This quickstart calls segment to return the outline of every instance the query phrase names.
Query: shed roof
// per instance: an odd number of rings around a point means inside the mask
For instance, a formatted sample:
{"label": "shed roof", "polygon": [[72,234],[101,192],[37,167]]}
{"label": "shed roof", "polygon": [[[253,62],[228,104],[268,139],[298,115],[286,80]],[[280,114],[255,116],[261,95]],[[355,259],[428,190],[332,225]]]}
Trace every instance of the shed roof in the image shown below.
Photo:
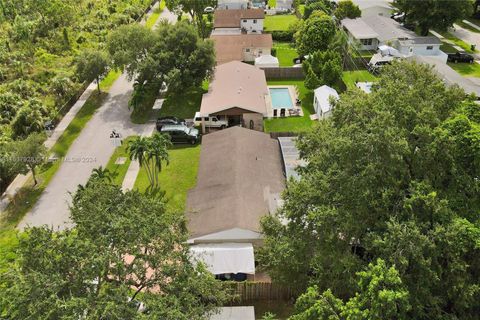
{"label": "shed roof", "polygon": [[330,98],[331,96],[338,100],[339,96],[336,90],[328,86],[324,85],[320,87],[316,89],[315,88],[314,94],[319,104],[319,106],[324,113],[330,111],[331,109]]}
{"label": "shed roof", "polygon": [[242,19],[265,19],[265,12],[261,9],[232,9],[230,10],[216,10],[214,16],[214,28],[240,28]]}
{"label": "shed roof", "polygon": [[264,71],[254,66],[238,61],[233,61],[216,67],[213,81],[210,83],[209,92],[203,95],[200,111],[203,114],[212,114],[233,108],[239,108],[253,112],[262,114],[266,114],[266,106],[265,97],[268,93],[268,89]]}
{"label": "shed roof", "polygon": [[272,198],[277,200],[285,185],[278,142],[265,133],[238,127],[233,127],[206,135],[203,139],[196,187],[189,191],[187,198],[187,212],[188,228],[192,237],[198,237],[234,228],[239,228],[256,232],[261,232],[260,225],[260,218],[275,209],[271,208]]}
{"label": "shed roof", "polygon": [[220,64],[232,61],[242,61],[244,58],[244,49],[249,48],[271,48],[273,45],[272,34],[246,34],[224,35],[215,34],[210,37],[214,42],[215,47],[217,64]]}

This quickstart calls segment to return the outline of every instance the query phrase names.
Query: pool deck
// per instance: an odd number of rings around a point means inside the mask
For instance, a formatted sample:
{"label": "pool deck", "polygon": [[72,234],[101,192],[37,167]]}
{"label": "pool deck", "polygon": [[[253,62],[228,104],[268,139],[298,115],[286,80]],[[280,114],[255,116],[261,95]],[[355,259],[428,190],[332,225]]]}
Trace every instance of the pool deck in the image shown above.
{"label": "pool deck", "polygon": [[[285,117],[294,116],[304,116],[303,111],[301,107],[296,105],[296,101],[298,97],[297,89],[296,86],[292,85],[269,85],[268,88],[287,88],[289,91],[290,96],[292,100],[293,110],[298,110],[298,115],[290,115],[288,111],[289,110],[286,110]],[[267,118],[274,118],[273,110],[274,110],[270,94],[266,96]],[[279,116],[280,111],[278,111],[278,116],[276,117],[280,118],[280,114]],[[281,109],[276,109],[279,110]]]}

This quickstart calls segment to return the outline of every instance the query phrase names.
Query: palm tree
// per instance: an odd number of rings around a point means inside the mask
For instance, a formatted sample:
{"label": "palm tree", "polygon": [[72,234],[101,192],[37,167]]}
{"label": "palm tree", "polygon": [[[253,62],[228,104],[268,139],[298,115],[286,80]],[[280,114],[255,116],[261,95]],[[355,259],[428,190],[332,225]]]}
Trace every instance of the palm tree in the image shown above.
{"label": "palm tree", "polygon": [[158,177],[162,169],[162,162],[166,162],[167,166],[169,163],[169,159],[168,148],[172,146],[170,139],[165,135],[160,134],[156,132],[150,139],[150,148],[148,154],[148,159],[151,164],[151,168],[153,172],[153,185],[157,187],[159,182]]}
{"label": "palm tree", "polygon": [[92,173],[91,178],[95,179],[104,180],[110,183],[111,183],[113,179],[112,174],[109,169],[101,167],[93,169]]}

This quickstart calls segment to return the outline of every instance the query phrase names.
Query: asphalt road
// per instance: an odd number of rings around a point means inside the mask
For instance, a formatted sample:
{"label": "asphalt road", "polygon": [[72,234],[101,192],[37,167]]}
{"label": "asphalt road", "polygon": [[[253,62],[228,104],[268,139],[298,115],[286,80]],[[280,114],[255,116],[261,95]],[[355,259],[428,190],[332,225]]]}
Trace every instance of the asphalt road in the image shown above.
{"label": "asphalt road", "polygon": [[[69,218],[69,204],[71,200],[71,195],[77,188],[79,184],[85,184],[90,176],[93,169],[106,166],[115,149],[113,142],[109,135],[114,129],[124,137],[132,135],[139,135],[153,130],[154,123],[142,125],[135,125],[130,122],[130,111],[127,107],[133,90],[133,83],[129,81],[126,76],[122,75],[116,81],[110,89],[107,97],[101,108],[97,111],[71,146],[66,157],[62,161],[61,166],[32,209],[19,224],[18,228],[23,229],[28,226],[37,226],[46,225],[58,229],[64,229],[73,225]],[[177,17],[165,9],[159,19],[166,19],[173,23],[177,21]]]}

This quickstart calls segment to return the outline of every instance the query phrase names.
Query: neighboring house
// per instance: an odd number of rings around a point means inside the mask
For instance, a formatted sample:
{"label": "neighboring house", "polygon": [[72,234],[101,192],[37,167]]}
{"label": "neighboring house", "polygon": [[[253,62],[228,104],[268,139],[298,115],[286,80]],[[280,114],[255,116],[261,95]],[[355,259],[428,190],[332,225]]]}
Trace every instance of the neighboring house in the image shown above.
{"label": "neighboring house", "polygon": [[[391,7],[392,0],[352,0],[352,2],[358,6],[361,10],[362,16],[373,15],[380,15],[389,17],[393,10],[392,5]],[[335,0],[338,4],[341,0]]]}
{"label": "neighboring house", "polygon": [[276,0],[276,4],[275,8],[278,10],[289,10],[293,9],[293,0]]}
{"label": "neighboring house", "polygon": [[217,9],[222,9],[220,10],[229,9],[248,9],[250,6],[250,1],[248,0],[218,0]]}
{"label": "neighboring house", "polygon": [[235,273],[244,273],[253,274],[252,267],[254,263],[253,248],[263,243],[260,221],[263,216],[274,213],[278,209],[281,192],[285,189],[285,179],[283,174],[278,141],[271,138],[269,134],[239,127],[233,127],[203,136],[196,186],[187,194],[187,227],[190,233],[189,243],[196,256],[204,252],[203,260],[214,274]]}
{"label": "neighboring house", "polygon": [[209,38],[214,41],[217,63],[218,65],[232,61],[242,61],[251,62],[255,61],[255,58],[265,55],[270,55],[273,44],[272,35],[270,34],[231,34],[215,35],[215,34]]}
{"label": "neighboring house", "polygon": [[271,55],[263,55],[255,59],[255,66],[261,68],[278,68],[279,66],[279,62],[278,58]]}
{"label": "neighboring house", "polygon": [[379,46],[386,45],[390,46],[396,49],[404,56],[418,55],[427,56],[433,56],[445,62],[448,56],[440,50],[441,42],[438,38],[431,36],[424,37],[418,35],[402,26],[397,22],[389,17],[377,15],[369,15],[364,17],[353,19],[348,18],[341,21],[341,24],[348,34],[350,41],[358,43],[360,50],[376,50]]}
{"label": "neighboring house", "polygon": [[333,107],[330,101],[331,98],[335,99],[339,99],[339,96],[336,90],[328,86],[324,85],[314,90],[314,108],[318,116],[319,120],[325,119],[331,116],[333,109]]}
{"label": "neighboring house", "polygon": [[216,67],[213,79],[209,87],[209,91],[203,95],[200,111],[201,116],[216,116],[222,120],[227,120],[230,126],[236,126],[240,125],[254,130],[263,131],[263,118],[267,116],[267,111],[266,98],[269,94],[264,71],[254,66],[237,61],[233,61]]}
{"label": "neighboring house", "polygon": [[212,33],[214,35],[228,33],[228,34],[237,33],[237,34],[244,33],[263,33],[265,14],[262,9],[235,9],[233,10],[216,10],[214,17],[214,29]]}
{"label": "neighboring house", "polygon": [[425,56],[413,56],[409,58],[421,63],[427,64],[433,67],[434,72],[436,72],[439,77],[442,78],[445,83],[450,86],[457,85],[463,89],[467,94],[472,94],[478,99],[480,99],[480,85],[472,80],[462,76],[453,69],[447,64],[443,63],[437,59],[431,57]]}

